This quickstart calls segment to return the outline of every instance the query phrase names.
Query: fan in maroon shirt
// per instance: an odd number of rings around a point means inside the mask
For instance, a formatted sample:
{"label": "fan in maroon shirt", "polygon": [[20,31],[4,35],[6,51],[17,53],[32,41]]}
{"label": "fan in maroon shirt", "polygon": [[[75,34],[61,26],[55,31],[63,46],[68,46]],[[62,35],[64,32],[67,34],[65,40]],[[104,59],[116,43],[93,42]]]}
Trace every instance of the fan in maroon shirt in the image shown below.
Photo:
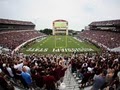
{"label": "fan in maroon shirt", "polygon": [[52,72],[54,77],[55,77],[56,81],[60,80],[60,72],[62,68],[60,65],[57,65]]}
{"label": "fan in maroon shirt", "polygon": [[46,74],[47,75],[43,77],[44,82],[47,90],[55,90],[55,81],[56,81],[54,77],[55,76],[50,75],[48,71]]}

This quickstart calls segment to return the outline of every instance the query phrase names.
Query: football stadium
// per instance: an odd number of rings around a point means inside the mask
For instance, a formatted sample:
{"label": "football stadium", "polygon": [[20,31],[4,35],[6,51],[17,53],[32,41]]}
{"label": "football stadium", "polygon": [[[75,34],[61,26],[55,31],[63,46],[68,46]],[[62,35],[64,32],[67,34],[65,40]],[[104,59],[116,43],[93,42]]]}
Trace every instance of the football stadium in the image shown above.
{"label": "football stadium", "polygon": [[75,37],[68,35],[68,22],[64,20],[55,20],[53,23],[53,35],[45,36],[37,39],[30,43],[29,42],[29,46],[25,45],[26,46],[22,47],[20,51],[26,54],[35,53],[41,54],[39,53],[46,54],[52,54],[50,53],[54,54],[56,53],[60,54],[64,54],[68,53],[68,54],[72,53],[87,52],[100,52],[100,47],[96,46],[93,44],[87,41],[85,41],[77,37]]}
{"label": "football stadium", "polygon": [[[93,19],[89,24],[86,24],[84,29],[76,31],[70,29],[71,25],[71,20],[63,19],[53,19],[51,22],[52,29],[48,29],[38,30],[36,29],[38,21],[26,20],[0,18],[0,90],[120,90],[120,19],[104,19],[100,18],[100,20]],[[85,23],[82,20],[81,23]],[[23,16],[24,18],[24,13]],[[42,17],[41,20],[42,22]],[[73,21],[75,24],[74,20]]]}

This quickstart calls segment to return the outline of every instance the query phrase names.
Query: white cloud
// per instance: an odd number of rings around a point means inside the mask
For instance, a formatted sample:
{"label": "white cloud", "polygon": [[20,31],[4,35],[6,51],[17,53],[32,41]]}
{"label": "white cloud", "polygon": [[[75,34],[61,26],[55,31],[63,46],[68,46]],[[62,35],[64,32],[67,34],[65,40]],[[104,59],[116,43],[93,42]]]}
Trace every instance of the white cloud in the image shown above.
{"label": "white cloud", "polygon": [[33,22],[37,25],[37,29],[52,28],[52,21],[56,20],[57,19],[64,19],[68,21],[69,23],[69,28],[77,30],[80,30],[93,21],[101,20],[118,19],[120,18],[120,14],[119,10],[120,6],[119,7],[120,1],[118,0],[0,0],[0,16],[1,18],[5,18],[21,20],[29,20]]}

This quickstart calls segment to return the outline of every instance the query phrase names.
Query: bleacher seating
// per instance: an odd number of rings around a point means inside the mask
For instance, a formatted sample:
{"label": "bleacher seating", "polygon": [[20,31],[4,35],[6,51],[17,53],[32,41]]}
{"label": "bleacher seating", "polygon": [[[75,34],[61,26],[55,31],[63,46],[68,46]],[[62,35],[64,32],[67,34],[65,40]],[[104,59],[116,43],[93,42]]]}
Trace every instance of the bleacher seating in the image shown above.
{"label": "bleacher seating", "polygon": [[[119,84],[117,73],[119,72],[120,68],[119,63],[120,65],[120,61],[119,54],[107,53],[105,52],[100,55],[96,54],[89,54],[91,55],[87,54],[86,55],[84,54],[80,54],[75,57],[77,59],[72,59],[71,62],[71,71],[76,81],[79,85],[80,88],[84,88],[90,86],[94,84],[94,81],[95,77],[101,74],[101,72],[105,71],[106,73],[105,77],[106,83],[104,83],[103,88],[112,87],[116,88],[112,90],[115,90],[119,87],[118,84],[119,86],[118,82]],[[103,90],[102,88],[101,90]]]}
{"label": "bleacher seating", "polygon": [[[62,83],[63,77],[67,68],[63,65],[65,65],[65,63],[62,58],[59,57],[61,56],[55,55],[39,55],[39,56],[32,54],[34,55],[26,56],[26,57],[23,55],[14,55],[13,58],[10,54],[6,55],[8,54],[0,54],[0,68],[1,72],[0,71],[0,76],[2,76],[1,73],[4,73],[4,75],[5,75],[11,79],[6,80],[6,79],[4,80],[8,81],[10,80],[13,84],[18,86],[22,88],[23,89],[28,88],[26,84],[25,86],[25,82],[21,76],[21,74],[23,71],[22,67],[23,68],[25,67],[27,69],[27,73],[29,73],[32,79],[32,84],[33,82],[32,88],[38,88],[38,87],[40,88],[36,90],[40,90],[43,88],[45,88],[44,84],[48,85],[52,83],[54,84],[54,82],[57,84],[55,84],[58,89],[58,83],[59,85],[61,81]],[[58,60],[59,59],[59,60],[54,61],[56,58],[56,56]],[[52,78],[53,82],[51,81],[51,77],[55,79],[53,79]],[[45,83],[46,79],[49,83],[49,84],[46,82]],[[1,78],[0,78],[1,81],[3,79]],[[57,89],[53,89],[51,90],[55,90]],[[49,76],[48,74],[49,72]],[[4,76],[3,78],[5,78]],[[43,89],[44,90],[46,89]]]}
{"label": "bleacher seating", "polygon": [[120,40],[119,42],[120,37],[120,33],[116,32],[107,31],[93,30],[85,30],[87,31],[80,32],[79,37],[82,38],[90,40],[95,42],[98,43],[102,44],[111,49],[117,47],[119,47],[120,45]]}
{"label": "bleacher seating", "polygon": [[20,31],[15,30],[17,31],[10,31],[4,32],[0,32],[0,46],[11,49],[12,50],[16,48],[17,46],[30,39],[40,36],[44,35],[45,34],[38,32],[40,31],[32,30],[20,30],[22,31],[18,30]]}
{"label": "bleacher seating", "polygon": [[[83,88],[90,85],[93,85],[94,81],[94,76],[98,75],[98,77],[101,73],[101,72],[105,70],[107,75],[105,77],[106,82],[104,84],[104,88],[109,87],[107,86],[111,87],[115,86],[115,89],[119,88],[120,78],[120,59],[119,54],[107,52],[102,52],[101,54],[95,53],[89,53],[83,54],[73,53],[67,56],[55,54],[54,55],[50,54],[46,55],[34,55],[36,54],[29,55],[25,55],[20,53],[11,55],[10,53],[6,54],[0,54],[0,81],[4,81],[7,86],[7,82],[10,80],[13,84],[23,88],[24,89],[28,89],[32,88],[40,90],[42,89],[45,90],[47,87],[47,85],[53,86],[53,90],[55,90],[55,85],[57,90],[59,84],[63,81],[63,78],[65,74],[66,69],[69,67],[71,68],[71,71],[74,77],[78,83],[80,88]],[[33,38],[44,35],[44,34],[34,30],[18,30],[14,31],[10,31],[0,32],[0,46],[2,46],[8,48],[12,50],[24,42]],[[120,40],[120,33],[108,31],[103,31],[92,30],[88,31],[84,31],[79,34],[79,37],[83,39],[87,39],[93,41],[97,42],[95,43],[100,43],[108,47],[108,48],[112,48],[119,47],[120,45],[119,38]],[[32,87],[27,84],[27,87],[25,81],[23,77],[22,78],[22,73],[24,72],[23,68],[26,68],[26,73],[29,74],[32,81],[33,86]],[[0,84],[0,88],[1,86],[6,89],[4,85]],[[9,77],[11,79],[7,80],[5,76]],[[12,90],[15,88],[11,85],[12,86]],[[53,78],[49,80],[48,78]]]}

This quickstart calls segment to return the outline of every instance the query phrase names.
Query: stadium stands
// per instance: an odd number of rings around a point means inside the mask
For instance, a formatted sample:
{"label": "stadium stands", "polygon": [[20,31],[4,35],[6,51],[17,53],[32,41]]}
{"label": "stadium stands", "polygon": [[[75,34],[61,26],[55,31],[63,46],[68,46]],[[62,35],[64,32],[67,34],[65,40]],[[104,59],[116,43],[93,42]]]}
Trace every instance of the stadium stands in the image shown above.
{"label": "stadium stands", "polygon": [[79,36],[80,36],[80,37],[85,39],[85,38],[94,42],[99,43],[104,45],[108,48],[113,49],[111,48],[119,47],[120,45],[120,40],[119,42],[120,34],[120,33],[113,32],[107,31],[102,31],[98,30],[100,31],[92,30],[87,31],[89,30],[87,30],[82,32],[81,32]]}
{"label": "stadium stands", "polygon": [[5,19],[0,19],[0,47],[6,48],[12,50],[14,49],[21,44],[27,41],[28,40],[29,40],[36,37],[44,35],[44,34],[41,33],[35,30],[34,31],[35,26],[32,22],[24,21],[13,20]]}
{"label": "stadium stands", "polygon": [[[108,53],[106,52],[99,55],[100,54],[88,54],[90,53],[82,54],[72,54],[68,56],[64,55],[63,56],[55,54],[54,55],[50,54],[46,55],[37,55],[33,54],[33,55],[26,56],[23,54],[19,54],[12,56],[9,54],[0,54],[0,68],[2,72],[10,78],[11,78],[10,80],[13,84],[17,85],[22,88],[31,88],[29,85],[27,86],[21,74],[23,69],[21,68],[26,68],[26,73],[28,73],[32,79],[32,88],[39,88],[38,90],[47,88],[52,87],[52,90],[55,90],[55,85],[58,89],[58,85],[63,81],[63,77],[67,68],[71,65],[71,71],[73,74],[80,87],[80,88],[84,88],[95,83],[93,79],[93,77],[95,77],[101,75],[102,71],[106,71],[106,76],[105,74],[104,79],[107,81],[102,84],[103,87],[99,86],[102,88],[105,88],[110,87],[119,88],[119,80],[120,76],[119,75],[120,65],[120,60],[119,55],[112,53]],[[49,87],[44,87],[47,86]],[[11,80],[12,78],[12,82]]]}
{"label": "stadium stands", "polygon": [[11,55],[1,54],[0,55],[0,67],[1,71],[0,73],[3,73],[9,77],[12,78],[13,81],[12,81],[15,85],[19,85],[20,87],[25,86],[22,88],[29,88],[24,80],[24,78],[22,76],[23,68],[27,69],[26,72],[27,73],[29,74],[32,79],[32,81],[36,87],[37,84],[37,87],[42,88],[44,88],[44,85],[46,85],[46,88],[52,87],[52,90],[56,90],[55,88],[55,84],[56,86],[60,83],[58,82],[59,80],[62,81],[63,79],[63,77],[67,68],[65,66],[65,61],[60,56],[56,55],[38,55],[40,56],[34,55],[27,56],[25,57],[24,55],[20,54],[12,57]]}
{"label": "stadium stands", "polygon": [[[120,59],[119,55],[120,49],[118,50],[118,49],[120,46],[120,39],[119,41],[120,35],[120,20],[112,20],[108,21],[103,21],[93,22],[90,24],[89,25],[89,30],[85,30],[81,32],[79,32],[79,34],[77,37],[83,40],[86,40],[91,42],[101,47],[101,48],[105,48],[107,50],[111,51],[114,49],[114,54],[106,52],[101,54],[102,55],[90,55],[92,56],[86,55],[79,55],[80,60],[78,59],[71,61],[72,69],[71,68],[73,75],[78,83],[79,85],[80,83],[80,88],[83,88],[90,85],[91,86],[92,84],[92,90],[97,89],[97,90],[101,88],[103,90],[103,88],[105,88],[111,90],[119,90],[118,87],[120,88],[119,85],[119,81],[118,76],[119,78],[120,63]],[[117,49],[116,52],[115,49],[116,49]],[[116,53],[117,52],[119,53]]]}
{"label": "stadium stands", "polygon": [[7,32],[1,32],[0,35],[0,46],[11,49],[12,51],[14,49],[21,44],[26,41],[33,38],[40,36],[44,35],[43,34],[37,31],[33,30],[25,30],[27,31],[23,30],[25,31],[21,30],[22,31],[18,30],[20,31],[13,31],[9,32],[11,31]]}
{"label": "stadium stands", "polygon": [[[73,74],[73,75],[80,86],[80,88],[86,88],[84,87],[93,85],[92,87],[93,89],[91,90],[97,90],[101,88],[101,90],[103,90],[103,88],[105,88],[109,87],[109,90],[120,90],[116,88],[120,87],[119,86],[119,81],[118,76],[119,78],[118,74],[120,69],[120,59],[118,55],[117,54],[109,53],[105,52],[105,53],[100,54],[102,55],[94,54],[90,55],[88,54],[84,55],[86,54],[81,54],[77,55],[76,59],[72,59],[71,62],[71,69],[72,67],[71,71]],[[96,79],[99,77],[102,77],[104,80],[102,83],[100,79]],[[101,75],[104,73],[104,76]],[[95,89],[96,88],[98,89]],[[113,89],[110,89],[111,88]]]}
{"label": "stadium stands", "polygon": [[[119,49],[120,46],[120,39],[119,41],[120,35],[120,20],[109,20],[107,21],[103,21],[93,22],[90,24],[89,25],[89,30],[84,30],[84,31],[79,33],[78,37],[84,39],[86,39],[100,46],[101,47],[103,47],[110,51],[112,51],[112,49],[117,48]],[[119,51],[120,51],[120,50],[117,50]]]}
{"label": "stadium stands", "polygon": [[[71,68],[71,72],[75,78],[78,83],[80,88],[83,88],[87,86],[92,85],[93,90],[99,83],[99,87],[97,87],[97,89],[102,88],[100,89],[106,88],[110,88],[113,90],[119,90],[120,88],[120,58],[119,53],[103,52],[101,53],[73,53],[69,55],[64,55],[52,54],[44,55],[40,54],[38,55],[34,54],[30,55],[25,55],[22,53],[13,54],[9,53],[6,54],[2,53],[0,55],[0,90],[5,89],[5,90],[14,90],[13,84],[14,85],[16,85],[24,89],[32,89],[32,88],[40,90],[42,89],[45,90],[45,89],[50,90],[48,89],[54,90],[58,87],[63,80],[64,75],[67,68]],[[21,44],[31,39],[39,36],[43,36],[44,34],[38,32],[33,29],[20,30],[16,30],[12,31],[5,29],[8,31],[1,31],[0,34],[0,46],[2,46],[8,48],[12,50],[14,49]],[[119,47],[120,45],[119,39],[120,37],[120,33],[116,32],[111,32],[111,30],[105,31],[107,30],[93,29],[92,30],[80,32],[79,37],[83,39],[86,39],[95,43],[103,45],[110,49],[112,48]],[[104,82],[100,83],[100,80],[95,78],[99,78],[97,77],[101,77],[103,81]],[[28,80],[23,76],[27,76],[29,80]],[[8,89],[8,87],[4,87],[7,86],[12,86]],[[22,24],[26,25],[27,24],[23,22]],[[13,24],[12,20],[10,24]],[[6,24],[8,23],[6,20]],[[93,25],[94,23],[90,24]]]}

